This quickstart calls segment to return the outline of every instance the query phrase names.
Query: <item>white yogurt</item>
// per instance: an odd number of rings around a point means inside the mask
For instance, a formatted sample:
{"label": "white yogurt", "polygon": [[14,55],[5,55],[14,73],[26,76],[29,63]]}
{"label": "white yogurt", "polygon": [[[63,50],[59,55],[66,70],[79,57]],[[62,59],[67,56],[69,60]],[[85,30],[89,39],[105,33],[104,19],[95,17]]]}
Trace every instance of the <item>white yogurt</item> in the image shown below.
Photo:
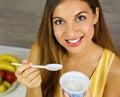
{"label": "white yogurt", "polygon": [[89,88],[90,82],[89,78],[84,74],[80,72],[74,71],[70,71],[72,72],[67,72],[63,74],[60,78],[60,84],[64,91],[66,91],[68,93],[78,94],[82,92],[87,90]]}

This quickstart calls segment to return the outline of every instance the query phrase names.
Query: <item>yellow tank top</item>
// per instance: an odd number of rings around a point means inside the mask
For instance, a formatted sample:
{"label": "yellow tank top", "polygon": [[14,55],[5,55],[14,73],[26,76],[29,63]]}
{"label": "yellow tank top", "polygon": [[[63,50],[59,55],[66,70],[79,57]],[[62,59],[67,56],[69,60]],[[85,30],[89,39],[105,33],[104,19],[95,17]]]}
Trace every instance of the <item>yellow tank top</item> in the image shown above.
{"label": "yellow tank top", "polygon": [[104,49],[103,53],[96,69],[94,73],[91,78],[91,83],[90,90],[91,88],[92,97],[102,97],[104,89],[105,86],[108,73],[111,66],[111,64],[114,58],[115,54],[110,51],[106,49]]}

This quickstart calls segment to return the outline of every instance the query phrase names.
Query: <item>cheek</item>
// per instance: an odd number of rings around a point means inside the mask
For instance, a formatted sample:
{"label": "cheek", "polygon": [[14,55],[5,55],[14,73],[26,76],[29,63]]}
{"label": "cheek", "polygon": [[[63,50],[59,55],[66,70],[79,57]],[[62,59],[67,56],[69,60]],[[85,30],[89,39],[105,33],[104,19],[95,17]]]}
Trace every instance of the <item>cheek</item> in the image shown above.
{"label": "cheek", "polygon": [[65,42],[64,37],[64,30],[59,28],[55,29],[54,30],[54,35],[56,39],[60,45],[64,46]]}
{"label": "cheek", "polygon": [[53,26],[54,37],[55,36],[57,39],[58,32],[56,28],[56,27]]}
{"label": "cheek", "polygon": [[60,38],[61,40],[62,35],[60,30],[54,29],[54,35],[57,41],[60,43]]}
{"label": "cheek", "polygon": [[59,36],[57,32],[56,34],[54,31],[55,38],[58,40],[59,40]]}
{"label": "cheek", "polygon": [[86,24],[86,27],[85,25],[83,29],[86,30],[84,31],[86,35],[93,37],[94,33],[94,28],[93,24],[89,23],[91,24]]}
{"label": "cheek", "polygon": [[57,39],[58,39],[62,38],[64,31],[62,27],[53,27],[54,34]]}
{"label": "cheek", "polygon": [[62,35],[59,33],[54,33],[56,39],[61,46],[63,43],[64,43],[62,39]]}
{"label": "cheek", "polygon": [[59,31],[55,29],[54,30],[54,34],[57,39],[60,37],[60,31]]}

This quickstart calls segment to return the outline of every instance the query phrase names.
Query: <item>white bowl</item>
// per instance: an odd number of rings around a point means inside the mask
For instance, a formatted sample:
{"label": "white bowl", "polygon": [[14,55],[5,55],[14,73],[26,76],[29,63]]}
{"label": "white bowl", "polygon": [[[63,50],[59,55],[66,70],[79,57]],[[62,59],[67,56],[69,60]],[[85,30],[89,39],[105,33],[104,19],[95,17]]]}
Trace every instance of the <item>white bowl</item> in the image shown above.
{"label": "white bowl", "polygon": [[70,96],[71,97],[83,97],[87,89],[89,88],[90,84],[90,80],[89,79],[84,73],[76,71],[71,71],[64,73],[60,78],[60,84],[64,91],[66,91]]}
{"label": "white bowl", "polygon": [[16,80],[9,89],[2,93],[0,93],[0,97],[4,97],[2,96],[9,94],[11,92],[17,87],[18,83]]}

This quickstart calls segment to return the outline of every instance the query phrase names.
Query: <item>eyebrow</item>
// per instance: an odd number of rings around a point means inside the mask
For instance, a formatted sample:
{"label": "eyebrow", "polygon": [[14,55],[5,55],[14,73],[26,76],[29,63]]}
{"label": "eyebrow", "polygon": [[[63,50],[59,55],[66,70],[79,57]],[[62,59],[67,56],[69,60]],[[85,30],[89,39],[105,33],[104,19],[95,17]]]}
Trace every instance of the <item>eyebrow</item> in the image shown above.
{"label": "eyebrow", "polygon": [[[76,17],[81,14],[84,13],[89,13],[85,11],[80,11],[82,12],[77,12],[79,13],[75,14],[75,18]],[[52,19],[58,18],[63,19],[60,17],[53,17]]]}
{"label": "eyebrow", "polygon": [[77,16],[83,13],[89,13],[85,11],[80,11],[82,12],[78,12],[75,16]]}
{"label": "eyebrow", "polygon": [[53,17],[52,20],[56,18],[63,19],[60,17]]}

